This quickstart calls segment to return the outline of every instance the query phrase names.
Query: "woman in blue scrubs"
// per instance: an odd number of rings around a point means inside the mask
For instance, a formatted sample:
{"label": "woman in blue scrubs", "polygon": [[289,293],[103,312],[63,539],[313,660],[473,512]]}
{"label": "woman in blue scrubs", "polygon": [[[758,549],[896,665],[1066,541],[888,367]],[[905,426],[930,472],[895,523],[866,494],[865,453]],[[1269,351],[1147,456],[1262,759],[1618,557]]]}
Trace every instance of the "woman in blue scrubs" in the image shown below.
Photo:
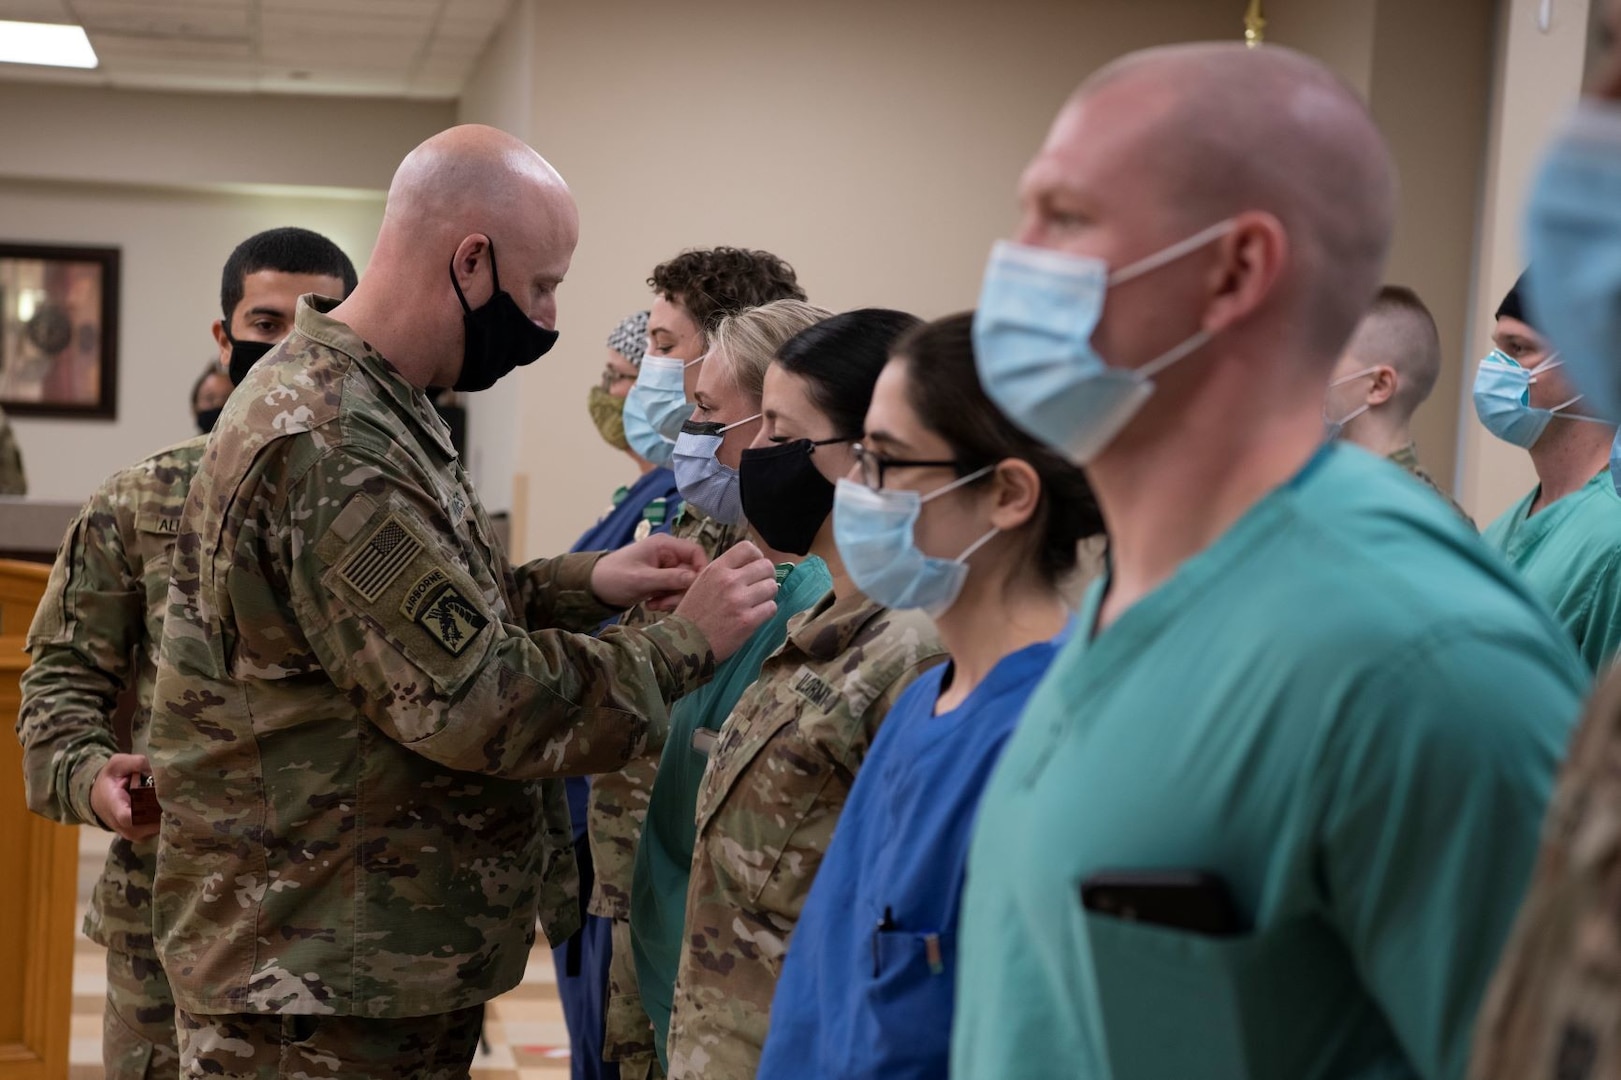
{"label": "woman in blue scrubs", "polygon": [[944,1077],[947,1073],[955,970],[955,932],[970,834],[981,790],[1026,701],[1069,632],[1071,613],[1059,588],[1076,568],[1078,542],[1104,531],[1083,472],[1012,425],[982,393],[972,351],[970,313],[923,325],[898,344],[874,391],[854,474],[840,484],[835,507],[835,537],[851,577],[865,594],[894,608],[919,607],[932,614],[952,662],[925,673],[901,695],[872,745],[791,941],[772,1009],[760,1078]]}

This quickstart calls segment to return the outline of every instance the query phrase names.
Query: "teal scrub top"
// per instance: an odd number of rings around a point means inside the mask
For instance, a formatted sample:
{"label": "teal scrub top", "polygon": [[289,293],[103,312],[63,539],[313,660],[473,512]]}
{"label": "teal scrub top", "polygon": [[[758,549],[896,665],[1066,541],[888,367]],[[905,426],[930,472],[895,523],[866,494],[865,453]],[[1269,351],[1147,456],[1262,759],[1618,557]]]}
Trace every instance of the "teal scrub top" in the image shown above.
{"label": "teal scrub top", "polygon": [[[1354,447],[1333,445],[1099,634],[1077,633],[1035,693],[984,795],[966,878],[951,1076],[956,1080],[1047,1078],[1282,1080],[1463,1077],[1475,1013],[1527,882],[1556,768],[1590,677],[1566,635],[1530,591],[1449,508],[1384,462]],[[1084,909],[1080,885],[1101,871],[1199,869],[1223,878],[1251,932],[1220,938],[1119,920]],[[1107,577],[1089,592],[1080,626],[1094,628]]]}
{"label": "teal scrub top", "polygon": [[780,574],[776,612],[721,666],[707,684],[678,701],[671,710],[669,735],[664,746],[636,854],[631,897],[631,934],[641,1000],[654,1024],[657,1055],[664,1062],[676,978],[685,931],[686,898],[696,835],[696,803],[708,760],[708,749],[693,746],[696,731],[718,732],[745,690],[758,678],[763,662],[785,643],[791,618],[815,606],[832,587],[831,574],[822,559],[811,556]]}
{"label": "teal scrub top", "polygon": [[1482,538],[1518,569],[1532,589],[1548,605],[1572,637],[1591,670],[1598,671],[1621,649],[1621,501],[1607,468],[1580,489],[1527,517],[1539,489],[1535,489],[1488,527]]}

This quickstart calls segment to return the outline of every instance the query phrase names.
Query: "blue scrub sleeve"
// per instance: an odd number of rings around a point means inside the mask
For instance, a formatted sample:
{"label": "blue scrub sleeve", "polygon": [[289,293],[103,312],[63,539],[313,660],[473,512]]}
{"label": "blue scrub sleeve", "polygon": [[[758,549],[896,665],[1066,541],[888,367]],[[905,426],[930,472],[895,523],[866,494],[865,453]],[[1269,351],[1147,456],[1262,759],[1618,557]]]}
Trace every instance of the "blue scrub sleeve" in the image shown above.
{"label": "blue scrub sleeve", "polygon": [[1465,1074],[1475,1016],[1528,883],[1555,775],[1580,704],[1582,680],[1574,654],[1562,663],[1558,648],[1528,649],[1525,640],[1482,640],[1462,629],[1379,665],[1348,704],[1318,757],[1319,789],[1327,792],[1322,818],[1320,863],[1329,917],[1337,922],[1363,978],[1419,1075],[1429,1080],[1460,1080]]}

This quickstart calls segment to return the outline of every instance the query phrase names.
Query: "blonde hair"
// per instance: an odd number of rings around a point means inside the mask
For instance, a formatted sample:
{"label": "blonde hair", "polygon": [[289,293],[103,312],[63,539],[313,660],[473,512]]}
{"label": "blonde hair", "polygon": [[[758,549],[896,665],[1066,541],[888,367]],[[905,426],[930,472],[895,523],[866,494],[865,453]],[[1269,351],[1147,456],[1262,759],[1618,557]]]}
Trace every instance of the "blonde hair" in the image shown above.
{"label": "blonde hair", "polygon": [[711,336],[710,360],[720,362],[736,386],[757,402],[762,396],[765,372],[783,344],[800,332],[830,317],[832,313],[801,300],[781,299],[727,316],[722,319]]}

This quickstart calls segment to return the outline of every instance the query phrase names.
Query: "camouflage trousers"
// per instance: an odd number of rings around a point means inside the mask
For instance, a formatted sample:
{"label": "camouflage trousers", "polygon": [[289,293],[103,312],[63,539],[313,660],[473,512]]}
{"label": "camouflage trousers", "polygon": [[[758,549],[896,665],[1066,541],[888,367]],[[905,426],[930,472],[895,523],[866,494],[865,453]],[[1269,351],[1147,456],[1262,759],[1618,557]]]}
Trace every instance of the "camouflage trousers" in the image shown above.
{"label": "camouflage trousers", "polygon": [[610,962],[604,1057],[619,1064],[621,1080],[664,1080],[665,1075],[654,1047],[654,1030],[640,998],[629,920],[614,919],[612,926],[612,949]]}
{"label": "camouflage trousers", "polygon": [[146,1080],[150,1077],[175,1077],[179,1059],[175,1027],[175,1006],[167,977],[156,959],[109,949],[106,960],[107,987],[103,1026],[103,1057],[106,1080]]}
{"label": "camouflage trousers", "polygon": [[482,1031],[484,1008],[480,1005],[449,1013],[400,1019],[372,1019],[356,1017],[271,1014],[198,1015],[176,1010],[180,1050],[180,1076],[246,1080],[466,1080]]}

